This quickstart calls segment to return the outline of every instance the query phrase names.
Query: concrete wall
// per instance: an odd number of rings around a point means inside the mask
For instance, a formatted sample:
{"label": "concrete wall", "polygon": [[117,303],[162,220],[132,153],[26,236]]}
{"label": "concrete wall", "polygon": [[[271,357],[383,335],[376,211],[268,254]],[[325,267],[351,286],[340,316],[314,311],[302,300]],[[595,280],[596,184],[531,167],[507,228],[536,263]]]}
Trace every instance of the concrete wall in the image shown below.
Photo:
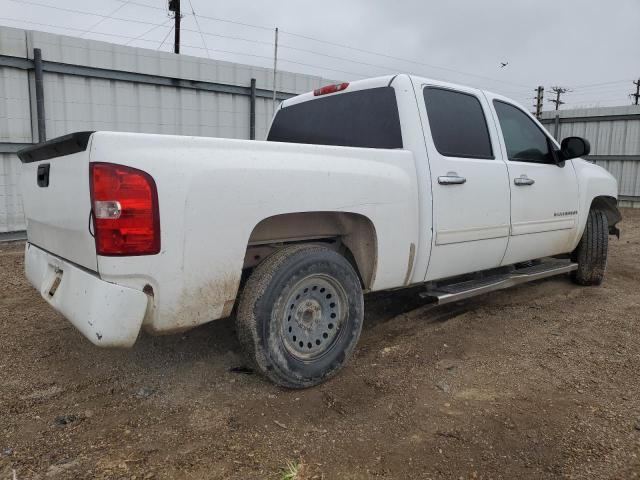
{"label": "concrete wall", "polygon": [[640,207],[640,106],[631,106],[609,107],[543,112],[542,122],[555,137],[560,140],[569,136],[580,136],[586,138],[591,143],[591,154],[588,159],[611,172],[617,179],[619,184],[620,204],[624,206]]}
{"label": "concrete wall", "polygon": [[[109,130],[220,137],[248,139],[250,130],[250,98],[246,91],[255,77],[258,89],[263,91],[255,100],[255,123],[256,139],[264,138],[273,112],[273,103],[264,91],[273,89],[273,73],[270,69],[169,53],[35,31],[0,27],[0,233],[25,229],[21,196],[18,188],[20,163],[14,152],[20,147],[38,140],[33,63],[33,48],[40,48],[45,67],[43,80],[47,139],[81,130]],[[332,81],[318,77],[279,71],[276,83],[277,89],[284,96],[307,92]],[[127,77],[128,73],[164,79],[168,86],[142,82]],[[113,79],[113,72],[124,73],[124,79]],[[182,80],[181,86],[172,86],[173,79]],[[218,91],[211,91],[211,84],[219,85]],[[86,68],[86,75],[76,67]],[[112,78],[98,78],[103,74]]]}

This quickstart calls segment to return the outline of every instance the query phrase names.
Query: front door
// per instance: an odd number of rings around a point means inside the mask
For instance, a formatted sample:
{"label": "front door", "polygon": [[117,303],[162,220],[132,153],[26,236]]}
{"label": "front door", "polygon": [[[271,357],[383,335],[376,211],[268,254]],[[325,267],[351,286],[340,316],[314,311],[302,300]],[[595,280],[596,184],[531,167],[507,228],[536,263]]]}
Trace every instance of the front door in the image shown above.
{"label": "front door", "polygon": [[571,160],[556,164],[552,149],[557,148],[554,142],[542,127],[529,115],[513,104],[494,98],[492,103],[501,129],[503,149],[506,153],[511,193],[511,235],[503,265],[569,252],[576,234],[578,214],[578,188],[576,174]]}
{"label": "front door", "polygon": [[462,87],[454,89],[443,86],[429,84],[422,87],[421,95],[424,100],[424,110],[419,106],[424,119],[425,137],[431,175],[433,206],[433,239],[432,250],[425,280],[437,279],[496,267],[500,265],[507,246],[509,231],[509,188],[506,164],[496,152],[500,151],[495,123],[486,119],[491,117],[487,100],[478,90]]}

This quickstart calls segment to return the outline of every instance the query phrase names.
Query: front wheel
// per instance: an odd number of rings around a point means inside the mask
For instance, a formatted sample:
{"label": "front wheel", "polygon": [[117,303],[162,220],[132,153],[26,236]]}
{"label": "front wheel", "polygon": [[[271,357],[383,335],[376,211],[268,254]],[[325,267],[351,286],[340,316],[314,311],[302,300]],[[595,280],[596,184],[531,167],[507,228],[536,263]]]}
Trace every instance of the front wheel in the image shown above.
{"label": "front wheel", "polygon": [[239,340],[246,356],[256,369],[278,385],[290,388],[305,388],[324,382],[340,370],[352,353],[361,331],[364,311],[362,291],[359,278],[350,263],[341,255],[323,246],[311,245],[297,245],[284,248],[270,256],[254,270],[244,288],[239,304],[236,322]]}
{"label": "front wheel", "polygon": [[600,285],[603,279],[606,267],[608,250],[608,222],[606,214],[603,211],[592,209],[589,213],[583,235],[576,249],[572,254],[572,261],[578,262],[578,269],[572,273],[572,278],[574,282],[580,285]]}

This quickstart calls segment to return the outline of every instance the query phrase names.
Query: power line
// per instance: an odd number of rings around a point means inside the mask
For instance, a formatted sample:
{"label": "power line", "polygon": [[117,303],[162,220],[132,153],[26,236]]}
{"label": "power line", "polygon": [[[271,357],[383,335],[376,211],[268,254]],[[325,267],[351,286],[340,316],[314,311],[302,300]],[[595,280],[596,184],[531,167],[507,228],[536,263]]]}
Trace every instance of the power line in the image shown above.
{"label": "power line", "polygon": [[[119,9],[129,4],[151,9],[165,11],[164,8],[138,2],[134,0],[116,0],[123,4],[117,9],[106,15],[85,11],[49,5],[33,0],[9,0],[18,3],[33,5],[74,13],[99,17],[101,20],[90,28],[88,32],[107,19],[148,25],[152,27],[136,37],[98,32],[91,32],[92,34],[129,39],[125,44],[128,45],[134,41],[155,42],[141,38],[152,31],[166,26],[166,21],[158,24],[143,20],[117,17],[113,16]],[[210,51],[272,60],[272,57],[227,50],[210,50],[203,36],[209,36],[264,45],[272,45],[269,42],[236,36],[210,33],[202,30],[198,17],[205,19],[264,30],[272,30],[267,27],[226,19],[196,14],[191,1],[189,0],[197,30],[183,28],[182,30],[199,34],[204,48],[197,47],[193,45],[183,45],[186,47],[205,51],[210,59]],[[280,31],[288,35],[359,52],[434,69],[447,71],[460,75],[479,78],[493,82],[525,87],[520,84],[450,68],[444,67],[364,49],[291,32]],[[324,57],[392,72],[397,72],[398,68],[382,64],[367,62],[330,54],[314,50],[297,47],[290,45],[280,45],[280,47],[293,51]],[[372,76],[369,74],[360,73],[282,58],[282,62],[361,77]],[[591,91],[581,92],[575,95],[587,95],[602,90],[598,87],[622,83],[626,80],[616,80],[578,86],[579,90],[586,89],[594,89]],[[77,29],[47,24],[39,24],[54,28],[86,32],[82,29]],[[510,91],[509,95],[518,97],[524,93],[525,89],[521,91]],[[7,20],[35,24],[39,23],[7,18]],[[158,48],[162,48],[164,42],[173,29],[172,27]],[[504,90],[500,89],[504,93],[508,93]],[[601,93],[605,93],[603,88]]]}
{"label": "power line", "polygon": [[572,96],[590,96],[599,97],[604,95],[613,94],[618,94],[625,95],[625,89],[621,88],[615,89],[610,89],[594,92],[586,91],[584,92],[578,91],[578,93],[572,93]]}
{"label": "power line", "polygon": [[[306,53],[347,62],[351,64],[356,64],[376,68],[383,70],[388,74],[397,72],[399,68],[386,65],[365,62],[335,55],[332,55],[312,50],[286,45],[280,45],[281,48],[299,52]],[[512,94],[521,94],[525,92],[525,90],[520,90],[516,92],[514,91],[509,92]],[[415,72],[409,71],[405,72],[411,74],[416,74]],[[219,36],[225,37],[223,34]],[[268,43],[266,42],[258,42],[261,43]],[[418,76],[424,76],[423,74]]]}
{"label": "power line", "polygon": [[[341,73],[345,73],[349,75],[353,75],[359,77],[367,77],[369,74],[360,73],[317,65],[295,61],[283,58],[281,61],[288,63]],[[105,15],[97,14],[47,5],[27,0],[10,0],[15,2],[38,5],[60,10],[89,15],[95,15],[101,17],[108,17]],[[160,27],[165,26],[166,22],[159,24],[144,21],[124,19],[120,19],[116,17],[111,17],[114,19],[134,22],[152,26],[152,28],[144,32],[141,37],[153,30]],[[260,58],[270,59],[272,58],[253,54],[248,54],[240,52],[235,52],[224,50],[213,50],[223,53],[235,54]],[[262,43],[269,44],[268,42],[264,42],[236,37],[228,37],[239,40],[249,41],[255,43]],[[207,35],[221,37],[227,37],[226,35],[210,34],[206,32],[202,32],[203,35]],[[128,37],[130,42],[140,39],[137,37]],[[182,30],[198,33],[194,30],[184,29]],[[354,63],[361,63],[355,62],[345,58],[344,60]],[[198,48],[196,47],[190,46],[190,48]]]}
{"label": "power line", "polygon": [[[386,65],[376,64],[354,60],[349,58],[332,55],[327,54],[311,50],[295,47],[288,45],[279,45],[279,48],[282,48],[294,51],[311,54],[328,58],[345,61],[353,64],[357,64],[381,69],[386,71],[386,73],[396,72],[398,69]],[[241,37],[218,34],[182,28],[183,31],[198,33],[202,36],[208,36],[228,39],[247,42],[257,44],[268,46],[273,46],[272,42],[258,40]],[[356,73],[337,69],[333,69],[326,67],[316,67],[319,68],[323,68],[341,73],[353,74],[357,76],[368,76],[368,74]],[[163,25],[161,24],[155,26],[152,30]],[[294,62],[303,65],[309,65],[304,63]],[[523,93],[520,91],[516,92],[517,93]]]}
{"label": "power line", "polygon": [[[140,40],[149,33],[157,29],[158,28],[166,26],[172,19],[170,18],[161,24],[159,24],[152,26],[152,27],[136,37],[131,37],[125,44],[125,45],[129,45],[132,41]],[[169,32],[169,33],[173,30],[173,26],[172,26]]]}
{"label": "power line", "polygon": [[599,100],[583,101],[571,102],[567,102],[564,104],[573,108],[580,108],[585,107],[583,108],[591,107],[596,106],[594,107],[605,106],[613,106],[620,105],[619,101],[615,99],[611,99],[607,100]]}
{"label": "power line", "polygon": [[[86,29],[70,27],[64,27],[46,23],[36,22],[6,17],[0,17],[0,20],[5,20],[23,24],[43,26],[61,30],[68,30],[80,32],[84,31]],[[133,40],[156,44],[158,40],[153,40],[141,38],[145,34],[135,37],[126,35],[100,32],[90,32],[94,35],[100,35],[108,37],[127,39],[133,41]],[[183,43],[182,46],[193,49],[204,50],[204,48],[197,46]],[[158,24],[157,27],[166,26],[167,22],[174,19],[169,19],[163,24]],[[173,30],[173,26],[172,25],[165,38],[165,40]],[[234,54],[241,55],[245,55],[243,52],[234,52]],[[111,53],[111,51],[103,50],[95,50],[107,53]],[[156,57],[146,56],[149,58],[154,58]],[[228,54],[232,52],[224,52]]]}
{"label": "power line", "polygon": [[[446,67],[439,66],[399,57],[393,56],[378,52],[367,50],[352,46],[328,41],[313,37],[280,30],[281,33],[318,42],[362,52],[408,63],[424,66],[430,68],[448,71],[462,75],[466,75],[491,81],[501,83],[508,84],[529,89],[529,85],[520,84],[498,79],[491,77],[479,75]],[[272,28],[259,25],[251,24],[217,17],[213,17],[199,14],[199,18],[243,26],[253,28],[272,31]],[[149,8],[157,8],[148,5],[135,3],[138,5]],[[352,62],[351,58],[346,60]],[[121,2],[126,0],[117,0]]]}
{"label": "power line", "polygon": [[174,29],[174,25],[173,24],[163,39],[160,44],[157,48],[157,50],[160,50],[162,47],[164,43]]}
{"label": "power line", "polygon": [[[24,24],[43,26],[61,30],[69,30],[73,31],[82,32],[86,30],[82,28],[78,28],[63,26],[55,25],[51,24],[38,22],[28,21],[21,19],[12,18],[6,17],[0,17],[0,20],[4,20]],[[94,35],[101,35],[109,37],[143,41],[156,43],[156,40],[149,40],[131,36],[126,35],[109,33],[99,32],[90,32]],[[157,27],[162,25],[161,23]]]}
{"label": "power line", "polygon": [[[494,82],[506,84],[521,87],[528,89],[528,85],[521,84],[463,71],[447,67],[439,66],[418,61],[390,55],[347,45],[329,41],[313,37],[280,30],[279,32],[292,36],[322,43],[364,53],[383,57],[395,60],[422,66],[439,70],[447,71],[461,75],[469,76]],[[199,15],[200,18],[258,29],[272,31],[272,28],[259,25],[251,24],[222,18],[203,15]],[[135,3],[136,5],[148,8],[158,9],[156,7],[139,3]],[[11,0],[14,1],[27,1],[25,0]],[[121,2],[126,0],[117,0]]]}
{"label": "power line", "polygon": [[[628,82],[630,80],[615,80],[617,81],[612,81],[599,83],[583,85],[577,85],[573,88],[577,88],[579,89],[595,87],[599,86],[615,84],[624,83]],[[123,1],[125,0],[120,0]]]}
{"label": "power line", "polygon": [[388,66],[359,61],[347,58],[334,55],[331,55],[311,50],[295,47],[288,45],[280,45],[280,48],[283,48],[304,53],[307,53],[328,58],[346,61],[353,64],[357,64],[382,69],[395,72],[395,69]]}
{"label": "power line", "polygon": [[115,9],[105,17],[102,18],[88,29],[83,32],[79,35],[81,37],[86,33],[90,32],[96,27],[102,23],[106,20],[112,18],[117,12],[129,4],[129,0],[125,0],[120,6]]}
{"label": "power line", "polygon": [[[199,14],[198,16],[203,19],[205,19],[227,23],[258,29],[271,31],[274,30],[270,27],[263,26],[236,21],[203,15]],[[152,9],[159,10],[164,10],[163,8],[150,5],[133,1],[130,2],[130,4]],[[126,0],[116,0],[121,2],[128,1]]]}
{"label": "power line", "polygon": [[[81,32],[85,29],[70,27],[63,27],[51,24],[38,22],[27,21],[20,19],[5,17],[0,17],[0,20],[12,21],[18,23],[42,26],[63,30],[69,30]],[[120,38],[140,41],[157,44],[157,40],[152,40],[119,34],[115,34],[96,32],[92,32],[93,35],[101,35],[109,37]],[[218,52],[236,55],[257,57],[271,60],[273,57],[261,56],[236,51],[218,50],[212,50]],[[182,46],[188,48],[199,50],[204,50],[203,47],[183,43]],[[157,49],[161,47],[173,30],[173,26],[171,26],[160,46]],[[106,53],[113,53],[109,50],[94,50]],[[149,58],[157,58],[150,56],[145,56]],[[313,68],[324,68],[319,66]],[[138,55],[142,57],[146,55]],[[160,23],[158,26],[162,26]]]}
{"label": "power line", "polygon": [[192,14],[201,37],[202,42],[206,52],[208,58],[211,58],[209,52],[208,48],[201,30],[198,20],[198,18],[193,8],[192,2],[193,1],[189,0],[189,3],[191,8]]}
{"label": "power line", "polygon": [[375,55],[403,62],[419,65],[430,68],[453,72],[462,75],[470,76],[482,79],[511,85],[529,89],[529,86],[485,76],[446,67],[439,66],[418,61],[390,55],[360,48],[316,38],[304,35],[297,34],[290,32],[283,31],[283,33],[300,38],[302,38],[330,45],[348,49],[372,55]]}
{"label": "power line", "polygon": [[162,7],[159,7],[143,3],[141,3],[131,0],[118,0],[116,1],[128,3],[129,4],[148,8],[157,10],[166,11],[166,9]]}
{"label": "power line", "polygon": [[100,17],[105,19],[110,18],[114,20],[122,21],[141,24],[150,25],[158,25],[151,22],[126,18],[114,17],[110,17],[106,15],[90,12],[74,9],[65,8],[41,3],[28,0],[8,0],[13,2],[22,4],[38,6],[42,7],[66,12],[71,13],[94,16]]}
{"label": "power line", "polygon": [[[348,62],[386,70],[389,72],[396,72],[395,68],[383,65],[362,62],[343,57],[336,56],[310,50],[293,47],[289,45],[281,45],[280,48],[284,48],[305,53],[309,53],[334,59],[343,60]],[[361,73],[322,66],[290,60],[283,58],[282,61],[285,62],[320,69],[362,77],[370,76],[370,74]],[[273,45],[269,42],[256,40],[240,37],[209,33],[190,29],[182,28],[183,31],[198,33],[205,36],[210,36],[267,45]],[[158,28],[166,26],[167,21],[159,24],[148,22],[137,22],[153,26],[152,27],[136,37],[118,35],[119,37],[129,39],[124,45],[128,45],[136,40],[147,41],[142,39],[145,35]],[[265,59],[271,57],[264,57],[237,52],[233,52],[221,50],[215,50],[224,53],[234,53],[240,55],[247,55]],[[208,48],[201,48],[190,45],[183,45],[186,47],[210,51]],[[36,3],[25,0],[10,0],[25,3]],[[62,27],[48,24],[42,24],[50,27],[62,29]],[[78,12],[84,14],[101,16],[103,15],[86,12]],[[92,32],[101,35],[114,35],[98,32]],[[58,7],[48,6],[57,9]],[[132,1],[131,4],[137,4]],[[123,2],[126,0],[118,0]]]}
{"label": "power line", "polygon": [[[334,69],[320,65],[316,65],[299,62],[285,58],[280,58],[279,61],[313,68],[316,69],[334,71],[338,73],[344,73],[359,77],[367,77],[368,75],[363,73],[359,73]],[[68,30],[81,32],[85,29],[70,27],[63,27],[47,23],[28,21],[7,17],[0,17],[0,19],[18,23],[42,26],[63,30]],[[218,49],[209,49],[209,51],[233,55],[245,56],[273,61],[273,57],[242,52],[238,51]],[[103,35],[108,37],[121,38],[131,40],[141,41],[151,43],[157,43],[157,40],[152,40],[140,38],[140,36],[136,37],[118,34],[96,32],[92,32],[93,35]],[[173,30],[172,25],[157,48],[159,50]],[[182,43],[182,46],[188,48],[199,50],[204,50],[204,47]],[[153,24],[157,27],[166,26],[166,22],[173,20],[169,19],[162,24]],[[107,54],[112,52],[104,50]],[[194,30],[187,30],[194,32]]]}
{"label": "power line", "polygon": [[[247,27],[263,30],[272,31],[274,28],[258,25],[252,24],[236,21],[203,15],[199,14],[198,16],[203,19],[222,22]],[[130,1],[131,4],[146,8],[158,10],[164,10],[163,8],[150,5],[133,1]],[[116,0],[120,2],[124,2],[128,0]]]}

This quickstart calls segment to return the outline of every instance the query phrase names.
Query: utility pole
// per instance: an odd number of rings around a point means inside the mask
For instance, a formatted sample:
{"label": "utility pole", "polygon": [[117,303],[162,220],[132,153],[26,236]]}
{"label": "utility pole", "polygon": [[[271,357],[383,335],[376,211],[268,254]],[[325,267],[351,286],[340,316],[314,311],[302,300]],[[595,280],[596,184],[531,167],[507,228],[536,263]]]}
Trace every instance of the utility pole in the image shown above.
{"label": "utility pole", "polygon": [[536,118],[540,119],[543,107],[544,90],[544,86],[538,86],[536,92],[537,92],[535,108],[535,114]]}
{"label": "utility pole", "polygon": [[562,101],[561,101],[560,97],[562,94],[572,91],[567,88],[556,86],[551,88],[551,93],[552,93],[556,95],[556,99],[549,99],[549,101],[555,104],[555,110],[558,110],[560,105],[564,104],[566,102]]}
{"label": "utility pole", "polygon": [[634,99],[634,103],[635,105],[639,105],[640,91],[640,79],[637,79],[639,80],[633,82],[634,85],[636,85],[636,92],[631,94],[630,93],[630,97]]}
{"label": "utility pole", "polygon": [[180,51],[180,23],[181,19],[180,0],[169,0],[169,11],[174,12],[175,27],[174,28],[174,53],[179,55]]}
{"label": "utility pole", "polygon": [[275,28],[274,56],[273,79],[273,114],[275,115],[277,105],[276,104],[277,101],[276,96],[276,82],[277,68],[278,46],[278,28]]}

